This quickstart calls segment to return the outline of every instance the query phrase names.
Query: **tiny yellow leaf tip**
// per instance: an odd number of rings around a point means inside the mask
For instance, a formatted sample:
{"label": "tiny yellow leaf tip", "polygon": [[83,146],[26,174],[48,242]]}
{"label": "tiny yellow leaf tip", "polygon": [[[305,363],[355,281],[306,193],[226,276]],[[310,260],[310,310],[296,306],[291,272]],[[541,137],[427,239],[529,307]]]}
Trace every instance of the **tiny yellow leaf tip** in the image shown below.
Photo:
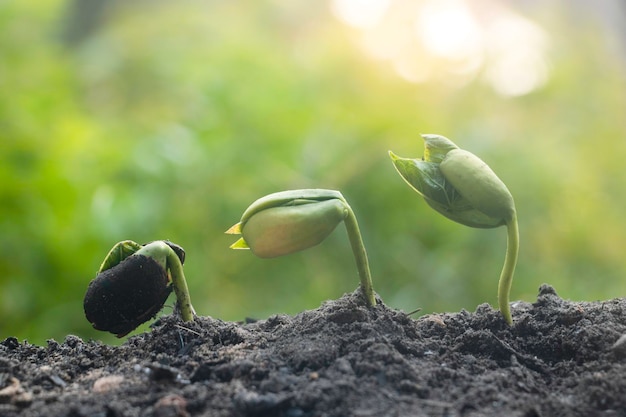
{"label": "tiny yellow leaf tip", "polygon": [[238,223],[232,226],[226,231],[225,230],[225,234],[241,234],[241,222]]}
{"label": "tiny yellow leaf tip", "polygon": [[231,249],[240,250],[250,249],[247,243],[244,239],[245,238],[240,238],[230,246]]}

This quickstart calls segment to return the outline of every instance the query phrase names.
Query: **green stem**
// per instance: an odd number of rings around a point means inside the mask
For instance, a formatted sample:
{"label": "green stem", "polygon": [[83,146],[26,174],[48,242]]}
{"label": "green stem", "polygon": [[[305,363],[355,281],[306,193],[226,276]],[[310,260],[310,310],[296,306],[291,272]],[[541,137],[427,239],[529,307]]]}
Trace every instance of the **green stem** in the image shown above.
{"label": "green stem", "polygon": [[499,281],[498,288],[498,299],[500,311],[506,322],[510,325],[512,324],[512,318],[509,303],[510,291],[512,284],[513,276],[517,261],[519,248],[519,231],[516,213],[514,210],[511,219],[506,223],[507,229],[507,250],[503,267]]}
{"label": "green stem", "polygon": [[171,272],[172,282],[183,321],[187,322],[192,321],[195,314],[195,312],[191,303],[188,287],[185,278],[181,261],[174,251],[170,247],[170,249],[167,255],[167,265]]}
{"label": "green stem", "polygon": [[165,270],[169,270],[171,277],[174,290],[183,321],[187,322],[193,320],[195,312],[191,303],[188,289],[183,270],[182,264],[178,256],[171,247],[162,241],[156,241],[144,246],[134,254],[137,255],[142,255],[150,257],[159,263]]}
{"label": "green stem", "polygon": [[348,212],[346,219],[344,220],[352,249],[355,259],[360,279],[360,285],[363,293],[369,306],[375,306],[376,302],[373,287],[367,254],[361,235],[355,215],[348,203],[342,199]]}

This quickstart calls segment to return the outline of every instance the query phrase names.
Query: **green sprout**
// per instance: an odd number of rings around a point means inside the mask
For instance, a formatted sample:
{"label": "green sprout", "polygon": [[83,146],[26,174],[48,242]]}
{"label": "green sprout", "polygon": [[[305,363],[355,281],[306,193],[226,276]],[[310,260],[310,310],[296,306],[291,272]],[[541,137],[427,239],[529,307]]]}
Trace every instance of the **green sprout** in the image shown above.
{"label": "green sprout", "polygon": [[512,320],[509,303],[510,290],[519,250],[519,232],[516,211],[512,195],[505,185],[489,167],[486,163],[470,152],[460,149],[450,139],[437,135],[422,135],[425,142],[425,149],[423,159],[400,158],[390,151],[390,156],[397,171],[406,182],[425,199],[426,203],[445,217],[467,226],[479,228],[493,228],[505,225],[507,229],[507,249],[505,259],[498,286],[498,300],[501,313],[507,323],[512,325]]}
{"label": "green sprout", "polygon": [[96,329],[111,332],[121,337],[127,334],[138,326],[152,317],[158,312],[173,289],[176,295],[181,316],[184,321],[191,321],[195,313],[190,300],[189,293],[182,267],[185,257],[183,248],[169,241],[156,241],[143,245],[127,240],[118,243],[111,249],[102,263],[95,278],[90,283],[84,299],[84,309],[86,317]]}
{"label": "green sprout", "polygon": [[249,249],[256,255],[262,258],[270,258],[294,253],[317,245],[332,233],[339,223],[344,222],[355,259],[360,279],[360,286],[368,305],[372,306],[376,305],[367,255],[356,218],[351,208],[341,193],[333,190],[317,189],[304,189],[279,192],[262,197],[250,205],[243,214],[240,221],[225,232],[231,234],[242,234],[241,238],[231,245],[231,249]]}

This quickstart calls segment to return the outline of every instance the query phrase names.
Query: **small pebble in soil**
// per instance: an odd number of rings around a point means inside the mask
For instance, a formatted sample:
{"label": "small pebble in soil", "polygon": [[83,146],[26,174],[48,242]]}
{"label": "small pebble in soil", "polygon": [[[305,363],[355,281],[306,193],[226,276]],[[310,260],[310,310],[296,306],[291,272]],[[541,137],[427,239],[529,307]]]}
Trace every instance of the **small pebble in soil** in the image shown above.
{"label": "small pebble in soil", "polygon": [[123,375],[108,375],[100,378],[95,381],[91,390],[96,393],[102,393],[117,389],[125,379]]}
{"label": "small pebble in soil", "polygon": [[189,415],[186,409],[187,405],[187,402],[184,397],[179,395],[171,394],[163,397],[156,402],[154,409],[154,417],[188,417]]}

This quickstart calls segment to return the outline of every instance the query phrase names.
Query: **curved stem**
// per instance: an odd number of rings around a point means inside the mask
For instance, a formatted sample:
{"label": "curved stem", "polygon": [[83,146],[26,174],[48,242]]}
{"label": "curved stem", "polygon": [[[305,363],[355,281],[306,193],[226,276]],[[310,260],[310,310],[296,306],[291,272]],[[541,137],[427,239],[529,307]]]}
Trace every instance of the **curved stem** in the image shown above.
{"label": "curved stem", "polygon": [[510,325],[512,324],[512,318],[509,303],[510,290],[512,285],[513,276],[517,261],[519,248],[519,231],[516,213],[514,210],[511,219],[506,223],[507,229],[507,250],[503,267],[499,281],[498,288],[498,300],[501,313],[506,322]]}
{"label": "curved stem", "polygon": [[182,264],[179,258],[174,251],[170,248],[167,255],[167,265],[171,273],[172,282],[183,321],[187,322],[193,320],[195,312],[191,303],[188,288],[184,274]]}
{"label": "curved stem", "polygon": [[175,251],[167,244],[163,241],[154,241],[144,246],[134,254],[137,255],[144,255],[152,258],[160,264],[167,272],[168,269],[172,280],[173,289],[176,295],[177,301],[183,321],[192,321],[195,313],[191,303],[187,284],[185,278],[181,261]]}
{"label": "curved stem", "polygon": [[373,287],[367,254],[361,235],[355,215],[348,203],[342,199],[347,210],[348,214],[344,221],[347,231],[359,274],[361,289],[369,306],[375,306],[376,302]]}

